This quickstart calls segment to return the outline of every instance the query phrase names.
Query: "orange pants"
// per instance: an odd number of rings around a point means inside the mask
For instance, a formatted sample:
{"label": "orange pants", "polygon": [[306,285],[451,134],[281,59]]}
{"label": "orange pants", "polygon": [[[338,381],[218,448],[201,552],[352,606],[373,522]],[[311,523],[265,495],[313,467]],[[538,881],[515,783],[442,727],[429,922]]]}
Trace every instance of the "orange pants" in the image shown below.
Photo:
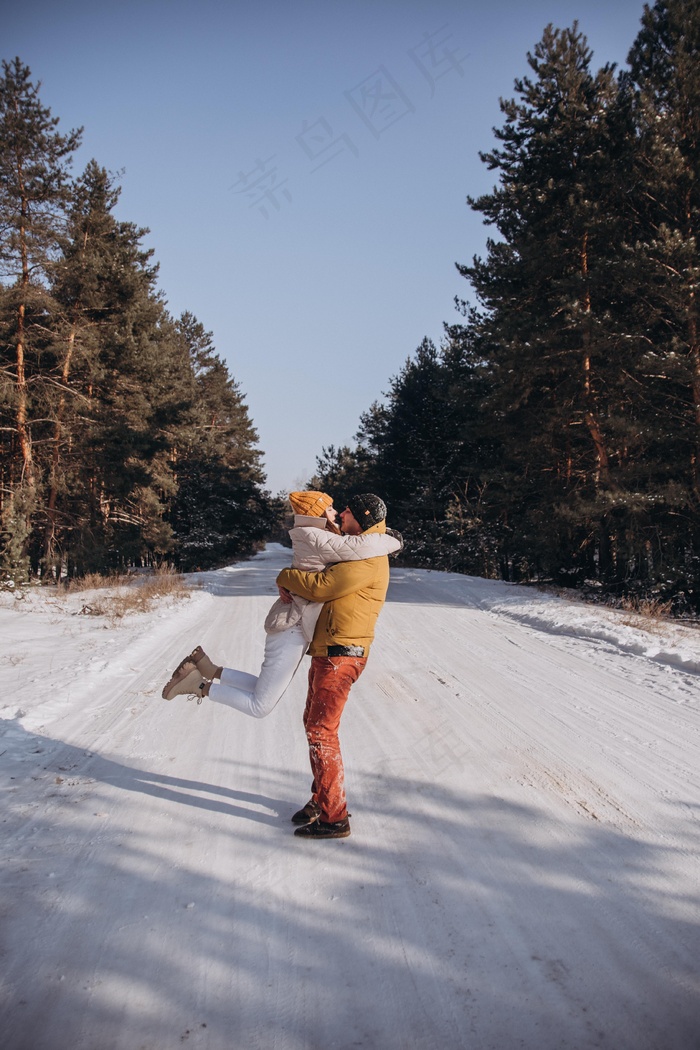
{"label": "orange pants", "polygon": [[304,725],[309,745],[310,764],[313,776],[312,796],[321,808],[321,819],[328,822],[336,822],[348,817],[344,784],[344,770],[338,735],[340,720],[352,685],[357,681],[367,662],[367,657],[344,657],[313,657],[309,674],[309,685],[304,716]]}

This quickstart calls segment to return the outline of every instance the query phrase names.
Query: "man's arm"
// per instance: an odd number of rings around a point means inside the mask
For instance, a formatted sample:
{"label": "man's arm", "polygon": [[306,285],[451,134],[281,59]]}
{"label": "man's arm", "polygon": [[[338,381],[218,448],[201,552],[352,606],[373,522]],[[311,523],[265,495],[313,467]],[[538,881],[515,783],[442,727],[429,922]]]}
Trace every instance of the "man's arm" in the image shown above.
{"label": "man's arm", "polygon": [[293,593],[312,601],[325,603],[362,589],[368,583],[374,579],[376,572],[371,560],[367,560],[338,563],[319,572],[307,572],[295,569],[283,569],[277,578],[277,584]]}

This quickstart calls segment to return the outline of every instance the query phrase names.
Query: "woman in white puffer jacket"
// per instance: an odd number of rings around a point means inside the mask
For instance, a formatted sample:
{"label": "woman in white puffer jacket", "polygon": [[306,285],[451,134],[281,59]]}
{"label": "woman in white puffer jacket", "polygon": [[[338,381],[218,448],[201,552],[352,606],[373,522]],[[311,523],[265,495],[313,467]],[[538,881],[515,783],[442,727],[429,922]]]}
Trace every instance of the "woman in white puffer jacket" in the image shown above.
{"label": "woman in white puffer jacket", "polygon": [[[215,665],[199,646],[183,660],[161,693],[168,701],[178,695],[195,695],[201,700],[204,696],[259,719],[271,713],[284,694],[300,665],[312,638],[322,605],[293,595],[290,605],[277,599],[265,620],[266,639],[263,664],[257,676],[239,670]],[[330,496],[317,492],[290,493],[289,499],[295,513],[294,526],[289,533],[292,543],[292,567],[308,571],[320,571],[329,565],[343,561],[368,559],[398,553],[403,542],[391,533],[350,536],[340,535],[335,524],[335,514]]]}

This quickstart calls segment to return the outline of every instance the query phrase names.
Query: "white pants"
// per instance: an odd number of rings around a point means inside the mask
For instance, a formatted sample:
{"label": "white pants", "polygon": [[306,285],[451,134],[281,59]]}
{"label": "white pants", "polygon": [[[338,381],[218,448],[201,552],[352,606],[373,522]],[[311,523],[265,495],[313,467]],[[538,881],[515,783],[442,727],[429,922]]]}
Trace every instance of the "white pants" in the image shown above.
{"label": "white pants", "polygon": [[223,668],[219,683],[212,682],[209,692],[210,700],[227,705],[253,717],[263,718],[273,710],[291,682],[308,648],[308,644],[299,624],[287,630],[266,635],[264,658],[259,676],[228,668]]}

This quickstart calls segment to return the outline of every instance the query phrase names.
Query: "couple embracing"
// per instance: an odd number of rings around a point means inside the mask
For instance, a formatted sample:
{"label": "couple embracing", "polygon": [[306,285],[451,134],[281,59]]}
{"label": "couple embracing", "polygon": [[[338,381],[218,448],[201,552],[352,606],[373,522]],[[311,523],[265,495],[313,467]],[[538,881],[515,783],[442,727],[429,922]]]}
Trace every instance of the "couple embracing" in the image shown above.
{"label": "couple embracing", "polygon": [[285,692],[307,651],[311,657],[304,721],[313,779],[310,799],[292,818],[296,835],[305,838],[343,838],[350,834],[338,729],[350,689],[365,668],[377,618],[385,600],[389,579],[388,555],[395,554],[403,547],[400,535],[386,528],[386,506],[380,498],[369,492],[351,497],[345,510],[337,516],[330,497],[323,492],[292,492],[289,497],[295,516],[290,535],[293,550],[292,567],[281,571],[277,579],[280,596],[265,620],[266,639],[264,661],[258,676],[214,663],[199,646],[182,661],[163,690],[163,698],[170,700],[179,695],[196,695],[200,701],[205,697],[254,717],[264,717],[272,711]]}

